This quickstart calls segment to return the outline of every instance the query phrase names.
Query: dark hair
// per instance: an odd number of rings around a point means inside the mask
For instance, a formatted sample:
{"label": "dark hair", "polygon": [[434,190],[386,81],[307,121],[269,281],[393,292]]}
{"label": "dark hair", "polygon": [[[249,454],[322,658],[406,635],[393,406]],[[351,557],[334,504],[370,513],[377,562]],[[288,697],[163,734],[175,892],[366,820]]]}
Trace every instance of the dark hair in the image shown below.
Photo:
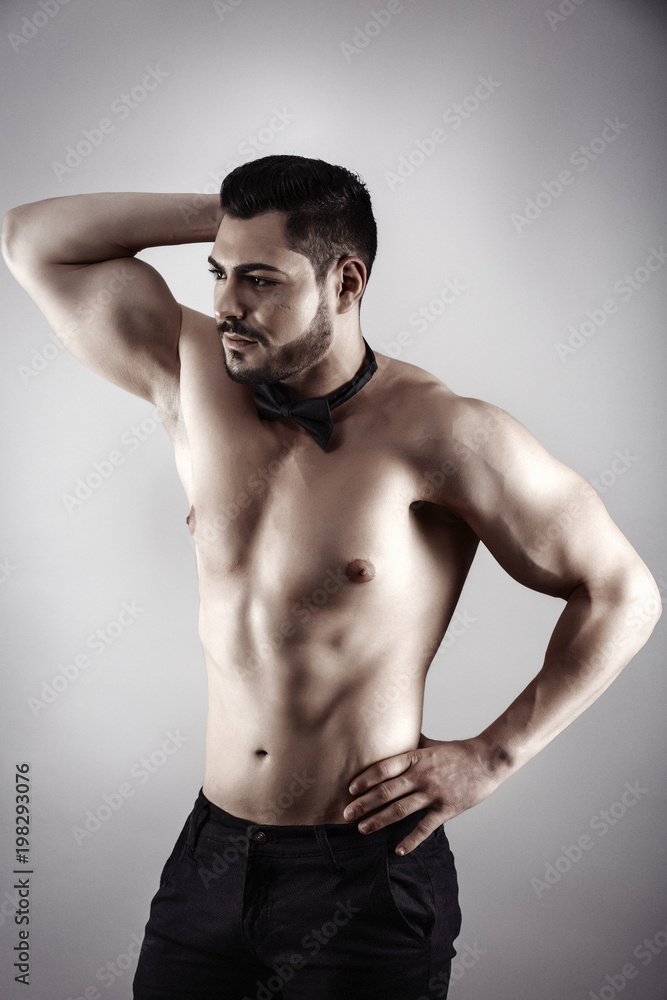
{"label": "dark hair", "polygon": [[237,167],[224,178],[220,192],[221,207],[233,218],[248,219],[268,211],[276,210],[287,213],[285,235],[288,248],[305,256],[311,261],[318,283],[322,284],[331,266],[348,254],[359,256],[364,263],[369,278],[377,248],[377,230],[368,190],[360,177],[343,167],[330,164],[322,160],[293,155],[269,155]]}

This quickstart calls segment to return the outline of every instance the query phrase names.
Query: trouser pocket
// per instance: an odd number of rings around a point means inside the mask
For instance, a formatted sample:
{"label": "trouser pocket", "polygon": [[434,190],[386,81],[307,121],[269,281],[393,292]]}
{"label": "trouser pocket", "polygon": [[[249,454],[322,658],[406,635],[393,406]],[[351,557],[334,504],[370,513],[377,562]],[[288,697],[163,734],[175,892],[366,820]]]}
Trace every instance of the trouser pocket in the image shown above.
{"label": "trouser pocket", "polygon": [[167,884],[173,876],[181,859],[182,859],[187,844],[190,820],[189,816],[178,837],[173,849],[164,866],[160,878],[159,886],[162,888]]}
{"label": "trouser pocket", "polygon": [[426,861],[427,846],[424,842],[404,856],[397,855],[392,845],[386,844],[383,851],[383,875],[387,901],[397,919],[402,922],[405,930],[423,942],[429,939],[435,925],[436,911],[433,888]]}

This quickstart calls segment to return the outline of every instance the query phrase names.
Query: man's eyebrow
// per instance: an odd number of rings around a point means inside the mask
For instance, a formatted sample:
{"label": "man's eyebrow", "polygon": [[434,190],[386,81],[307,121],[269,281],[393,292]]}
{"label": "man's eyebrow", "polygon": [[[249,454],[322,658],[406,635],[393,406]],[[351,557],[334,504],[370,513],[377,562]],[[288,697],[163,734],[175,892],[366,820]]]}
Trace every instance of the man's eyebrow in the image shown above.
{"label": "man's eyebrow", "polygon": [[[262,262],[254,262],[250,263],[238,265],[232,269],[237,274],[244,274],[258,270],[262,270],[279,273],[288,277],[287,273],[276,267]],[[208,256],[208,262],[221,272],[225,269],[216,262],[212,256]]]}

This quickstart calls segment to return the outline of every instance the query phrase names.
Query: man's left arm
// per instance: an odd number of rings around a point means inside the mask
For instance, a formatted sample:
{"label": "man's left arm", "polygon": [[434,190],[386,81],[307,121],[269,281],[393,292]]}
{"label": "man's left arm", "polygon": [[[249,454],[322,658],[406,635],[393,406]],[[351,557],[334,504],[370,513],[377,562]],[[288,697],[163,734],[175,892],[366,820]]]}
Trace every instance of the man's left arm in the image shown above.
{"label": "man's left arm", "polygon": [[646,565],[612,520],[596,492],[583,478],[550,455],[520,423],[498,408],[477,400],[457,399],[443,429],[441,452],[432,452],[433,469],[446,470],[441,487],[427,498],[463,517],[507,572],[526,587],[567,600],[551,637],[541,670],[505,711],[480,734],[468,740],[438,741],[422,737],[417,749],[377,762],[355,778],[349,793],[358,796],[344,812],[345,818],[357,820],[382,806],[386,807],[368,818],[368,833],[425,807],[427,814],[397,847],[397,853],[408,853],[443,823],[481,801],[550,742],[600,696],[648,639],[661,613],[660,593]]}

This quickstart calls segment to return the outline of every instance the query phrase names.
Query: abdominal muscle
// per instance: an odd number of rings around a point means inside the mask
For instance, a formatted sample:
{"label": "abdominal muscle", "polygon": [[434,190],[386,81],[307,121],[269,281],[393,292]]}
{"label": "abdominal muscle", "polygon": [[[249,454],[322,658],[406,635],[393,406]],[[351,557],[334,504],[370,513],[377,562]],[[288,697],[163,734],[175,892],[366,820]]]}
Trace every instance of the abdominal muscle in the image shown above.
{"label": "abdominal muscle", "polygon": [[261,824],[344,823],[343,810],[353,798],[347,788],[355,776],[375,762],[417,747],[420,737],[425,676],[431,656],[406,637],[399,643],[396,636],[373,626],[375,615],[355,615],[353,622],[345,608],[334,609],[327,617],[289,638],[274,652],[268,643],[248,643],[247,637],[234,628],[235,614],[210,616],[216,621],[213,631],[208,628],[209,614],[203,604],[200,627],[207,668],[209,697],[203,790],[208,799],[233,814]]}
{"label": "abdominal muscle", "polygon": [[477,543],[469,528],[423,510],[418,518],[405,515],[391,523],[384,540],[378,536],[359,547],[309,530],[305,516],[300,519],[300,534],[292,536],[289,548],[274,550],[284,533],[266,537],[242,557],[222,564],[208,558],[201,545],[199,572],[201,605],[198,625],[207,667],[209,699],[203,791],[210,801],[236,816],[264,824],[344,823],[343,810],[353,800],[348,787],[355,777],[375,763],[419,747],[425,682],[428,669],[455,607]]}

